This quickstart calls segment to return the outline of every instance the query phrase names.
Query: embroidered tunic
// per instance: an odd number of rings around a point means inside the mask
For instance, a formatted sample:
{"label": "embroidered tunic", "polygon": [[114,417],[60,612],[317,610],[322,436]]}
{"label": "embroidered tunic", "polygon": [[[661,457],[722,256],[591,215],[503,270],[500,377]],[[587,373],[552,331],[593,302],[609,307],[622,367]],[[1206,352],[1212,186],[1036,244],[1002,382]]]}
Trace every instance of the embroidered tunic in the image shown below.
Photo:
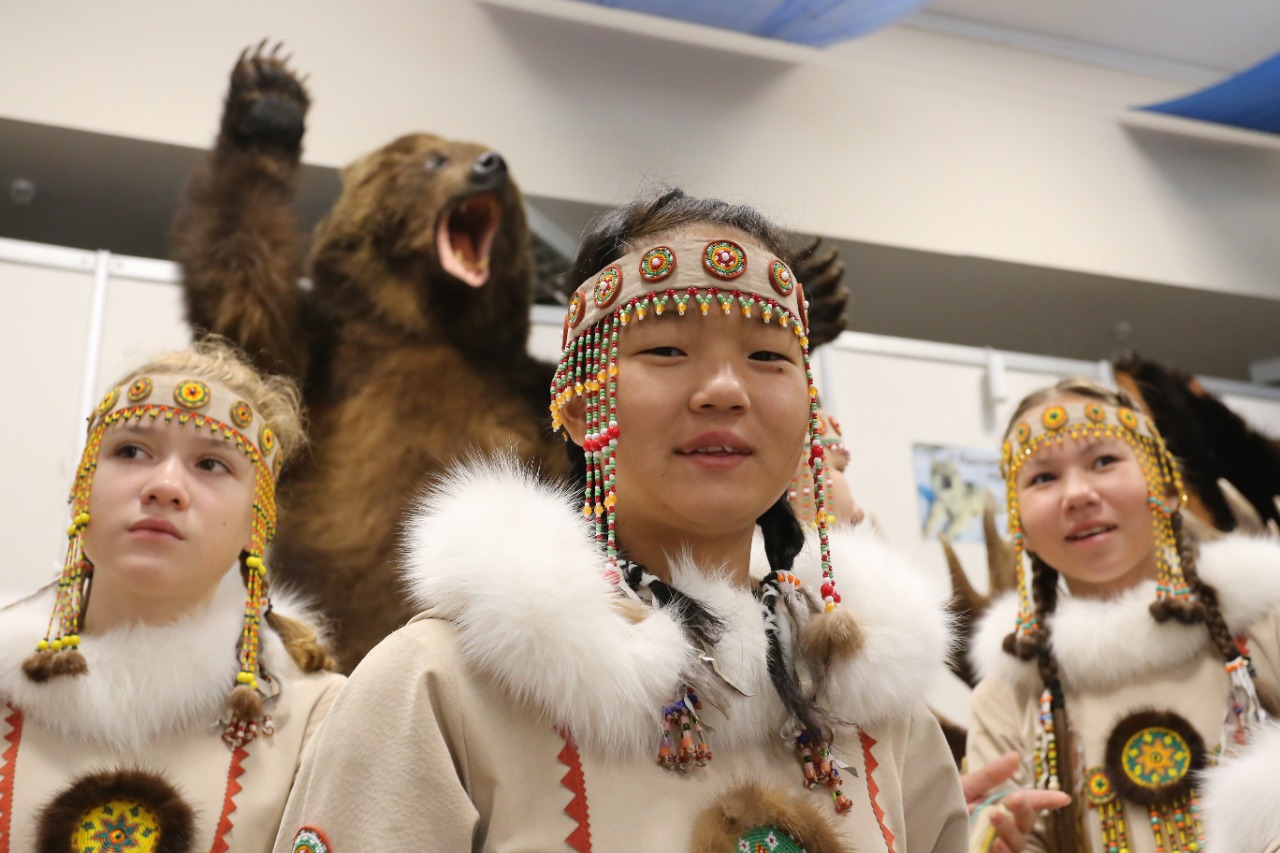
{"label": "embroidered tunic", "polygon": [[[0,853],[38,850],[37,835],[41,830],[77,843],[73,849],[110,850],[148,849],[165,805],[128,795],[124,780],[142,778],[151,789],[172,789],[194,814],[194,842],[183,850],[252,853],[270,850],[302,750],[342,686],[343,677],[332,673],[300,673],[273,630],[262,631],[264,668],[276,677],[280,692],[266,704],[276,731],[233,750],[222,740],[218,719],[237,670],[235,647],[242,626],[244,593],[237,573],[231,572],[207,611],[166,627],[132,626],[85,638],[80,646],[90,672],[33,685],[21,672],[21,663],[43,632],[54,598],[50,589],[0,611],[0,713]],[[61,793],[73,798],[72,814],[60,816],[48,807]]]}
{"label": "embroidered tunic", "polygon": [[[940,730],[922,702],[933,677],[942,672],[948,633],[943,607],[947,592],[864,531],[833,534],[833,553],[847,567],[839,576],[844,600],[861,622],[868,641],[855,659],[820,671],[814,684],[820,705],[840,717],[833,746],[853,809],[839,816],[827,789],[807,790],[783,710],[766,672],[766,617],[752,593],[686,565],[673,570],[672,584],[725,619],[725,630],[712,649],[692,649],[668,608],[626,613],[600,573],[604,563],[569,497],[535,486],[516,472],[502,469],[457,477],[410,526],[410,577],[428,610],[378,646],[358,668],[306,756],[275,849],[357,851],[423,846],[443,851],[717,850],[707,826],[729,814],[743,823],[724,850],[741,849],[789,849],[777,831],[779,821],[823,830],[837,841],[808,851],[954,851],[962,849],[968,826],[958,780]],[[662,706],[675,700],[692,672],[699,685],[713,759],[679,772],[656,764]],[[508,523],[503,537],[487,536],[482,506],[500,496]],[[791,611],[779,603],[780,637],[791,656]],[[806,548],[795,569],[802,576],[816,569]]]}

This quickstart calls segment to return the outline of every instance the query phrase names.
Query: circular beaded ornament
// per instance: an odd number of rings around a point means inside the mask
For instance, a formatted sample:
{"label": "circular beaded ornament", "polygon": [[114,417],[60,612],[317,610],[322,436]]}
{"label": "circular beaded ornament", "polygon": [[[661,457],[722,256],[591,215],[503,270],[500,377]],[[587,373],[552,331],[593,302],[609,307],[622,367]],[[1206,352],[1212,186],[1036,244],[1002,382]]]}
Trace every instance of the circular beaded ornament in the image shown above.
{"label": "circular beaded ornament", "polygon": [[722,240],[708,243],[703,254],[703,263],[707,271],[716,277],[727,280],[736,278],[744,273],[747,265],[746,255],[742,247],[732,241]]}
{"label": "circular beaded ornament", "polygon": [[1127,779],[1145,788],[1156,789],[1176,784],[1184,779],[1191,769],[1191,751],[1187,742],[1177,731],[1162,727],[1147,727],[1133,734],[1125,743],[1121,755],[1121,765]]}
{"label": "circular beaded ornament", "polygon": [[154,812],[139,803],[120,800],[113,800],[90,808],[80,817],[71,841],[71,849],[110,853],[133,851],[144,853],[158,850],[161,835],[159,819]]}
{"label": "circular beaded ornament", "polygon": [[238,401],[231,407],[230,414],[232,421],[238,428],[242,429],[246,428],[252,423],[253,417],[253,413],[252,409],[248,403],[244,401]]}
{"label": "circular beaded ornament", "polygon": [[197,410],[208,404],[210,397],[210,389],[206,384],[197,380],[187,380],[178,385],[174,390],[175,401],[184,408]]}
{"label": "circular beaded ornament", "polygon": [[152,380],[148,377],[138,377],[129,387],[127,391],[127,397],[130,402],[136,403],[144,401],[151,395],[154,386]]}
{"label": "circular beaded ornament", "polygon": [[1041,417],[1042,422],[1045,428],[1051,430],[1058,430],[1066,424],[1068,418],[1066,410],[1061,406],[1052,406],[1044,410]]}
{"label": "circular beaded ornament", "polygon": [[609,267],[602,271],[597,279],[594,292],[594,302],[599,309],[607,308],[616,298],[621,289],[622,279],[622,271],[617,265]]}
{"label": "circular beaded ornament", "polygon": [[276,444],[276,439],[274,433],[268,425],[264,423],[261,428],[259,434],[259,446],[264,454],[269,456],[274,452]]}
{"label": "circular beaded ornament", "polygon": [[804,848],[790,836],[783,832],[768,826],[752,828],[740,836],[736,850],[742,853],[805,853]]}
{"label": "circular beaded ornament", "polygon": [[794,287],[794,278],[788,267],[779,260],[775,259],[770,262],[769,273],[769,281],[778,293],[784,296],[790,295]]}
{"label": "circular beaded ornament", "polygon": [[1102,406],[1096,403],[1085,404],[1084,411],[1085,416],[1092,422],[1099,423],[1105,420],[1106,416],[1106,409]]}
{"label": "circular beaded ornament", "polygon": [[119,396],[119,388],[112,388],[104,397],[100,402],[98,406],[98,415],[104,415],[113,408]]}
{"label": "circular beaded ornament", "polygon": [[659,246],[648,251],[641,259],[639,266],[639,271],[643,279],[649,282],[656,282],[666,279],[674,272],[676,265],[676,257],[670,248],[666,246]]}
{"label": "circular beaded ornament", "polygon": [[328,839],[320,829],[309,826],[303,826],[297,832],[294,839],[292,849],[293,853],[332,853],[333,848]]}
{"label": "circular beaded ornament", "polygon": [[569,328],[575,328],[581,323],[584,316],[583,305],[583,297],[581,291],[575,291],[570,300],[567,313],[567,323]]}
{"label": "circular beaded ornament", "polygon": [[1031,431],[1030,425],[1025,422],[1019,422],[1014,429],[1014,435],[1019,444],[1025,444],[1029,439]]}
{"label": "circular beaded ornament", "polygon": [[1124,427],[1132,431],[1136,431],[1139,426],[1139,420],[1136,414],[1132,409],[1122,407],[1117,410],[1117,418]]}
{"label": "circular beaded ornament", "polygon": [[1086,772],[1084,791],[1086,799],[1091,805],[1098,806],[1108,803],[1115,799],[1115,791],[1104,767],[1094,767]]}

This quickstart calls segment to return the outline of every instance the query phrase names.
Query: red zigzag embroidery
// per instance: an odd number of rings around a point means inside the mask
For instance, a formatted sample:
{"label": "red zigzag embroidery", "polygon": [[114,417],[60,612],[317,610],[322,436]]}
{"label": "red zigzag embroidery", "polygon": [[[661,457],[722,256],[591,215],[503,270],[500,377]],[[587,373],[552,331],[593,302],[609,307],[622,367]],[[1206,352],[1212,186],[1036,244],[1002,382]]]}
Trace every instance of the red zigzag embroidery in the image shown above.
{"label": "red zigzag embroidery", "polygon": [[243,747],[237,747],[233,751],[229,770],[227,787],[222,810],[215,834],[214,841],[210,853],[225,853],[229,848],[226,837],[233,827],[231,815],[237,807],[233,799],[243,789],[238,780],[244,772],[242,763],[247,754],[247,750]]}
{"label": "red zigzag embroidery", "polygon": [[23,719],[19,710],[11,708],[6,722],[12,728],[6,739],[9,745],[4,751],[0,768],[3,778],[0,782],[0,853],[8,853],[10,832],[16,759],[22,732]]}
{"label": "red zigzag embroidery", "polygon": [[878,767],[878,762],[872,752],[872,747],[876,746],[877,741],[865,732],[860,731],[859,736],[863,751],[869,796],[873,810],[887,846],[888,853],[895,853],[894,842],[894,835],[887,826],[884,819],[884,813],[878,802],[879,787],[874,778],[874,772]]}
{"label": "red zigzag embroidery", "polygon": [[558,755],[558,760],[568,768],[561,780],[561,784],[573,793],[573,797],[563,811],[576,821],[577,827],[564,839],[569,846],[580,853],[592,853],[585,779],[579,753],[570,736],[565,731],[559,731],[566,744]]}

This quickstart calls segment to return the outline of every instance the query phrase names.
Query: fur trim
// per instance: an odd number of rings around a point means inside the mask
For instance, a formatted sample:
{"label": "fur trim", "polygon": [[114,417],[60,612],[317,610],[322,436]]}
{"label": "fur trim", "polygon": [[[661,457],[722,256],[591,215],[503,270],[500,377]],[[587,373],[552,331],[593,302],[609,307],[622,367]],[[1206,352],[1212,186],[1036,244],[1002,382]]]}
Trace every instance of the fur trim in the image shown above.
{"label": "fur trim", "polygon": [[[167,626],[125,625],[98,636],[84,635],[78,648],[88,664],[87,674],[34,683],[22,671],[24,660],[45,631],[53,605],[53,587],[0,611],[0,698],[20,709],[26,716],[64,739],[104,745],[116,751],[140,752],[155,738],[197,725],[204,727],[222,718],[239,669],[235,651],[243,623],[245,592],[237,569],[231,569],[223,579],[208,607]],[[268,673],[285,683],[298,672],[275,631],[263,628],[261,663]],[[272,590],[273,605],[285,612],[297,612],[303,609],[278,590]]]}
{"label": "fur trim", "polygon": [[[72,845],[72,839],[82,830],[81,821],[88,811],[116,800],[135,803],[150,811],[159,829],[156,839],[145,839],[154,844],[155,853],[192,853],[195,844],[193,811],[174,787],[160,777],[142,770],[115,770],[91,774],[78,779],[65,789],[42,810],[38,818],[37,849],[40,853],[66,853],[71,849],[80,849],[82,845]],[[104,843],[103,850],[114,846]],[[151,849],[147,843],[139,845]]]}
{"label": "fur trim", "polygon": [[[670,615],[657,609],[641,622],[632,622],[613,605],[616,593],[603,575],[605,564],[579,511],[580,501],[568,488],[556,489],[538,482],[535,475],[510,458],[455,469],[418,503],[407,521],[404,541],[405,569],[413,597],[433,615],[456,622],[463,657],[516,698],[538,708],[554,722],[567,727],[582,748],[615,756],[655,748],[662,706],[674,700],[683,672],[692,670],[698,657]],[[497,506],[503,507],[503,531],[489,530]]]}
{"label": "fur trim", "polygon": [[716,802],[701,814],[694,824],[690,853],[720,853],[737,850],[741,836],[753,828],[767,827],[785,833],[808,853],[850,853],[850,849],[840,839],[828,820],[815,806],[811,800],[788,790],[772,790],[756,781],[745,781],[717,796]]}
{"label": "fur trim", "polygon": [[1274,722],[1255,733],[1254,740],[1240,756],[1224,758],[1218,766],[1207,769],[1201,776],[1199,799],[1203,824],[1206,834],[1205,849],[1210,850],[1249,852],[1276,849],[1280,844],[1280,812],[1275,783],[1275,768],[1280,762],[1280,723]]}
{"label": "fur trim", "polygon": [[[1157,623],[1148,610],[1155,597],[1155,581],[1148,581],[1109,599],[1080,598],[1060,593],[1056,612],[1049,618],[1051,645],[1065,684],[1078,689],[1106,690],[1134,680],[1150,672],[1176,666],[1204,652],[1211,641],[1203,624],[1187,625],[1174,621]],[[1224,617],[1234,633],[1243,634],[1280,604],[1280,546],[1268,539],[1231,535],[1202,546],[1197,564],[1200,577],[1217,590]],[[997,675],[1013,684],[1039,684],[1039,677],[1035,662],[1024,662],[1002,651],[1003,638],[1013,630],[1017,609],[1016,594],[1009,593],[994,601],[975,630],[971,656],[978,677]]]}
{"label": "fur trim", "polygon": [[[674,561],[671,584],[719,617],[723,630],[713,650],[694,649],[682,634],[678,612],[656,607],[639,619],[634,607],[619,607],[619,594],[603,577],[605,562],[580,511],[578,495],[546,485],[509,458],[458,467],[421,500],[407,522],[403,544],[406,578],[414,596],[430,615],[455,622],[464,659],[510,694],[568,729],[584,750],[607,755],[634,755],[655,750],[661,712],[685,682],[701,695],[714,749],[774,737],[787,716],[767,674],[767,630],[777,630],[785,652],[790,653],[793,603],[778,606],[767,624],[763,607],[751,592],[683,559]],[[826,668],[828,696],[818,696],[837,717],[866,724],[901,713],[924,696],[933,676],[942,674],[949,638],[943,609],[946,593],[868,534],[832,533],[833,552],[856,570],[840,576],[843,601],[861,624],[868,640],[861,653]],[[797,562],[796,574],[818,574],[816,538]],[[494,505],[504,507],[504,529],[497,536],[488,531]],[[762,566],[753,565],[752,575],[763,576]]]}
{"label": "fur trim", "polygon": [[801,630],[799,640],[802,653],[805,657],[823,665],[830,663],[842,663],[855,659],[865,646],[866,638],[861,625],[850,610],[838,608],[829,614],[823,614],[809,619]]}
{"label": "fur trim", "polygon": [[[842,601],[840,607],[852,613],[861,627],[864,640],[861,652],[847,662],[833,662],[825,670],[818,703],[844,720],[867,726],[904,713],[914,704],[925,701],[933,687],[946,677],[948,658],[953,648],[952,616],[947,609],[949,594],[943,577],[932,577],[912,560],[883,541],[873,528],[863,526],[835,528],[829,532],[835,574]],[[796,561],[795,572],[811,590],[820,588],[821,566],[816,538],[812,538]]]}

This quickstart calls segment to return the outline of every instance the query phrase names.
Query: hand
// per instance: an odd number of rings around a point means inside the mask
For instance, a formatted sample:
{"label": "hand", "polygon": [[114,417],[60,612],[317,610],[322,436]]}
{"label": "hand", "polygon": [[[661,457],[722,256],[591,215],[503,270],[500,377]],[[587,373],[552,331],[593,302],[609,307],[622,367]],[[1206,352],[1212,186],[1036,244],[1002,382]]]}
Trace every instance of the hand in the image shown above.
{"label": "hand", "polygon": [[[1060,808],[1070,803],[1070,797],[1065,792],[1049,790],[1023,788],[1014,790],[992,807],[990,822],[997,835],[991,853],[1022,853],[1026,848],[1028,835],[1034,826],[1040,812]],[[994,788],[1009,780],[1020,764],[1020,756],[1014,751],[999,757],[980,770],[962,775],[962,786],[970,812],[986,798]]]}

